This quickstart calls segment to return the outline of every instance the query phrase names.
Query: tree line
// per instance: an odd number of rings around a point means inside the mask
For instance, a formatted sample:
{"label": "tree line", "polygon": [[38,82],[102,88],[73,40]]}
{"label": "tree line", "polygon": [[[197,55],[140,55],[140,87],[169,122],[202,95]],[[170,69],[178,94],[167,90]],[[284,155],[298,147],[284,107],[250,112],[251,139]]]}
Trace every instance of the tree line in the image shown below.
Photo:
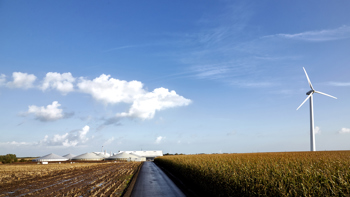
{"label": "tree line", "polygon": [[17,162],[18,160],[15,154],[9,154],[5,155],[0,155],[0,162],[4,163],[2,164]]}

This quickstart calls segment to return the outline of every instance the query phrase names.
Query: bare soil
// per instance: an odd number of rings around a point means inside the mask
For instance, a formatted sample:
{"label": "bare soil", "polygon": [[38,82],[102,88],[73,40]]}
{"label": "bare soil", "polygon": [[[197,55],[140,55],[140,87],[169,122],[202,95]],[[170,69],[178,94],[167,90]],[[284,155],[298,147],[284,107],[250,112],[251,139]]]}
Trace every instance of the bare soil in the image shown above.
{"label": "bare soil", "polygon": [[68,163],[62,164],[36,165],[29,164],[27,165],[2,165],[0,168],[0,197],[7,196],[119,196],[121,195],[130,179],[141,163],[137,162],[131,162],[119,163],[110,162],[108,163],[95,163],[73,164]]}

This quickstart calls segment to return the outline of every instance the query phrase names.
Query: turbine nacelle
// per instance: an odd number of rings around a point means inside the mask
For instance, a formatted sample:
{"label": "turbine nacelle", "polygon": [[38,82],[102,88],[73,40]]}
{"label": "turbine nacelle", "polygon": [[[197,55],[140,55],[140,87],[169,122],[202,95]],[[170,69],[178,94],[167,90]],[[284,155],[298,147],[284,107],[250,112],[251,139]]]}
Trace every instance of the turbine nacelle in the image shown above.
{"label": "turbine nacelle", "polygon": [[309,95],[314,93],[315,91],[316,90],[311,90],[307,92],[306,95]]}

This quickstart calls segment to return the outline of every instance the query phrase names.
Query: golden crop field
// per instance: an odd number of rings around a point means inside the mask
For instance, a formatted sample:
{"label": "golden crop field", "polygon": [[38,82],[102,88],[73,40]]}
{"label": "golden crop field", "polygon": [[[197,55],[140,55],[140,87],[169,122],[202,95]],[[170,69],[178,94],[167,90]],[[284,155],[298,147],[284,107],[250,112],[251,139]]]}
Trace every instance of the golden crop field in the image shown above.
{"label": "golden crop field", "polygon": [[320,152],[297,152],[275,153],[226,154],[196,155],[167,156],[156,158],[155,162],[175,175],[184,182],[194,188],[212,196],[350,196],[350,151],[322,151]]}
{"label": "golden crop field", "polygon": [[128,182],[137,170],[141,163],[142,162],[113,162],[101,163],[69,163],[41,165],[33,164],[16,164],[0,165],[0,196],[69,196],[120,196],[126,187]]}

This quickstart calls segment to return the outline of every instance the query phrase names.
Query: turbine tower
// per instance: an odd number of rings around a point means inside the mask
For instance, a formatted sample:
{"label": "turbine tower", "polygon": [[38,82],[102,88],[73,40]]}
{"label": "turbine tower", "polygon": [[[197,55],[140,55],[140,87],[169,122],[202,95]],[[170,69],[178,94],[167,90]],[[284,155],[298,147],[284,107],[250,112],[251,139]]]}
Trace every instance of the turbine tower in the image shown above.
{"label": "turbine tower", "polygon": [[310,151],[316,151],[315,137],[314,128],[314,123],[313,106],[313,95],[314,93],[318,93],[326,96],[331,97],[335,99],[337,99],[336,97],[320,92],[315,90],[312,85],[310,80],[304,67],[303,67],[306,77],[310,86],[311,90],[306,93],[308,96],[296,110],[298,110],[309,98],[310,104]]}

